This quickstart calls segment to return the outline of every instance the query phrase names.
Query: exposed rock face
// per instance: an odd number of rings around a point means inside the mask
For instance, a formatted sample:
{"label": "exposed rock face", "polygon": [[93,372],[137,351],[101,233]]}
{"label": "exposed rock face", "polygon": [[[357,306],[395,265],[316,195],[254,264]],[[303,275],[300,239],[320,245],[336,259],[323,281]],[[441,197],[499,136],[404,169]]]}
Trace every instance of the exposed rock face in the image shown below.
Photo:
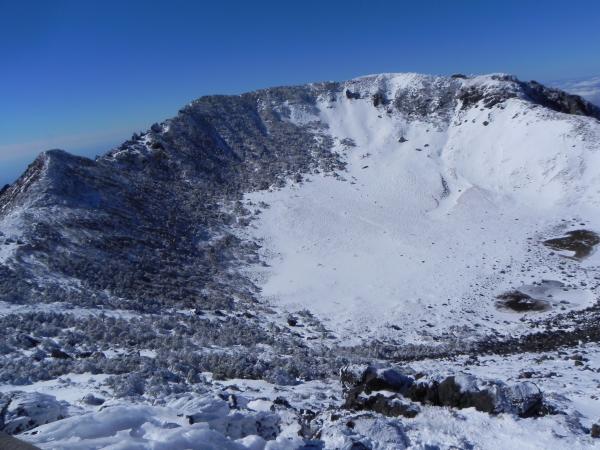
{"label": "exposed rock face", "polygon": [[407,399],[425,404],[453,407],[461,409],[473,407],[479,411],[486,412],[491,414],[508,413],[524,417],[532,417],[544,414],[543,395],[534,383],[528,382],[508,384],[498,380],[479,380],[468,374],[434,378],[422,377],[418,379],[395,368],[378,369],[373,366],[364,366],[356,365],[343,368],[339,374],[344,387],[346,399],[345,407],[350,409],[375,411],[389,416],[400,415],[411,417],[417,414],[418,410],[400,402],[397,397],[382,394],[370,395],[374,391],[391,391]]}
{"label": "exposed rock face", "polygon": [[582,115],[596,118],[600,120],[600,108],[577,95],[569,94],[561,90],[547,87],[535,81],[531,81],[527,83],[519,82],[525,93],[531,100],[540,105],[559,112],[570,114]]}
{"label": "exposed rock face", "polygon": [[524,382],[510,385],[497,380],[480,382],[475,377],[468,375],[446,377],[437,387],[437,405],[464,408],[473,407],[480,411],[493,414],[506,413],[516,414],[521,417],[533,417],[543,414],[543,395],[534,383]]}
{"label": "exposed rock face", "polygon": [[409,418],[413,418],[420,412],[420,408],[416,405],[410,403],[400,396],[396,394],[386,395],[379,393],[364,396],[362,395],[352,398],[347,398],[346,405],[347,409],[362,411],[370,411],[382,414],[389,417],[396,417],[401,416]]}
{"label": "exposed rock face", "polygon": [[[525,82],[518,80],[515,76],[505,75],[497,75],[496,79],[507,82],[500,88],[486,91],[474,86],[461,89],[458,95],[462,109],[479,104],[486,108],[491,108],[510,98],[523,97],[538,105],[563,113],[593,117],[600,120],[600,108],[585,100],[577,95],[573,95],[557,89],[549,88],[535,81]],[[453,76],[452,78],[462,78],[462,76]]]}
{"label": "exposed rock face", "polygon": [[553,238],[544,241],[544,245],[555,250],[573,252],[573,257],[577,259],[583,259],[590,255],[598,244],[600,244],[600,237],[597,233],[587,230],[574,230],[566,233],[564,237]]}

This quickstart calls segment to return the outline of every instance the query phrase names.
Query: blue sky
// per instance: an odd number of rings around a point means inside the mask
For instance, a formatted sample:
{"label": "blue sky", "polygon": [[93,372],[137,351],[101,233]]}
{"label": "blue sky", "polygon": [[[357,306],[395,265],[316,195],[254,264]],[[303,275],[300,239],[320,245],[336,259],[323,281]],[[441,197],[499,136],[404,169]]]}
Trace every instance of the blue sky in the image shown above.
{"label": "blue sky", "polygon": [[87,155],[99,154],[152,123],[174,115],[182,105],[202,95],[214,93],[238,93],[267,86],[349,78],[370,73],[412,71],[436,74],[510,72],[524,79],[549,80],[600,75],[600,1],[471,1],[467,0],[441,1],[256,1],[90,1],[0,1],[0,183],[12,181],[40,151],[56,147]]}

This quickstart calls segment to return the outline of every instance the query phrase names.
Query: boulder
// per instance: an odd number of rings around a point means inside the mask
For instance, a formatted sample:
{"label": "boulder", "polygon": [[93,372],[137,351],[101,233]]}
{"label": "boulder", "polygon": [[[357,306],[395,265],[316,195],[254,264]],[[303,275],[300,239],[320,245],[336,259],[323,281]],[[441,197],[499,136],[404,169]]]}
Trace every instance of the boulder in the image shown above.
{"label": "boulder", "polygon": [[[387,416],[395,417],[399,416],[414,417],[420,412],[418,407],[406,401],[403,397],[407,397],[414,383],[414,379],[406,375],[396,368],[389,368],[379,369],[370,365],[350,365],[341,368],[340,375],[345,396],[344,408],[352,410],[377,412]],[[378,392],[383,390],[386,394]]]}
{"label": "boulder", "polygon": [[35,392],[29,393],[17,391],[0,396],[0,431],[10,434],[17,434],[37,427],[41,425],[49,423],[66,418],[68,414],[67,410],[68,406],[67,402],[59,401],[53,396]]}
{"label": "boulder", "polygon": [[56,348],[52,348],[50,352],[50,356],[54,358],[61,359],[72,359],[70,355],[60,349]]}
{"label": "boulder", "polygon": [[103,404],[104,404],[105,400],[101,398],[97,397],[90,393],[91,394],[88,394],[82,398],[81,402],[87,405],[94,406],[99,406]]}
{"label": "boulder", "polygon": [[340,371],[340,376],[343,388],[346,391],[357,390],[368,393],[375,391],[387,390],[400,393],[406,395],[415,381],[414,378],[397,368],[387,368],[379,369],[371,365],[349,365],[344,367]]}
{"label": "boulder", "polygon": [[372,97],[373,104],[376,108],[377,107],[381,105],[385,105],[389,103],[388,99],[386,98],[385,93],[381,92],[376,92]]}
{"label": "boulder", "polygon": [[368,365],[351,365],[341,369],[340,376],[346,401],[344,405],[346,409],[375,411],[389,416],[402,415],[409,417],[418,413],[418,408],[411,408],[400,399],[397,394],[411,401],[438,406],[444,406],[462,409],[472,407],[479,411],[495,414],[508,413],[523,417],[533,417],[545,414],[549,411],[544,406],[542,393],[534,383],[527,381],[508,384],[499,380],[480,380],[470,374],[462,373],[445,377],[421,377],[417,380],[413,374],[399,368],[378,368]]}
{"label": "boulder", "polygon": [[541,392],[535,384],[530,382],[523,382],[508,384],[498,380],[479,380],[471,375],[462,374],[446,377],[438,386],[438,405],[460,408],[466,408],[473,407],[479,411],[495,414],[504,413],[509,413],[524,417],[529,417],[542,415],[543,409],[543,397]]}

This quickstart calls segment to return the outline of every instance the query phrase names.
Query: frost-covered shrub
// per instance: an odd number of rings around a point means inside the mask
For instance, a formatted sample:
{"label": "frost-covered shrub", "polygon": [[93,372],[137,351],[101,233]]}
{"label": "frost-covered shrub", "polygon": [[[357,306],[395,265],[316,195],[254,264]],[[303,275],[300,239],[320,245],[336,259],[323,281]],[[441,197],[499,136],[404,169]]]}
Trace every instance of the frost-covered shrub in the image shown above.
{"label": "frost-covered shrub", "polygon": [[131,397],[143,395],[145,390],[146,382],[138,373],[133,373],[123,377],[112,377],[107,380],[108,386],[112,388],[115,396],[118,397]]}

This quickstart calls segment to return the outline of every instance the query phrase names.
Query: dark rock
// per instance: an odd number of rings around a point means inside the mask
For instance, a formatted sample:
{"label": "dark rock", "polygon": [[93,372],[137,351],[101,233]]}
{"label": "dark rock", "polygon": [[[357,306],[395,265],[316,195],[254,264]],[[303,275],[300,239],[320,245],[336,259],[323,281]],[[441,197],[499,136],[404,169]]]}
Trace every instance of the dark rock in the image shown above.
{"label": "dark rock", "polygon": [[438,385],[439,405],[463,408],[473,407],[480,411],[494,414],[505,413],[511,413],[523,417],[532,417],[544,414],[543,396],[538,387],[530,382],[525,382],[508,385],[500,381],[479,381],[470,375],[462,375],[458,378],[453,376],[448,377]]}
{"label": "dark rock", "polygon": [[419,412],[416,406],[408,404],[396,395],[386,396],[381,394],[368,395],[375,391],[391,391],[407,396],[414,380],[406,376],[396,369],[391,368],[379,370],[373,366],[365,365],[351,365],[341,369],[340,376],[345,394],[345,400],[344,407],[348,409],[372,411],[391,416],[413,417]]}
{"label": "dark rock", "polygon": [[345,94],[348,99],[360,99],[361,97],[360,93],[357,92],[353,92],[347,89],[346,88]]}
{"label": "dark rock", "polygon": [[529,379],[533,377],[534,374],[535,376],[535,372],[529,371],[525,371],[521,373],[520,373],[518,377],[520,379]]}
{"label": "dark rock", "polygon": [[546,311],[550,309],[550,305],[547,301],[539,299],[535,299],[528,295],[518,290],[514,290],[498,295],[496,306],[499,308],[509,309],[518,312],[542,311]]}
{"label": "dark rock", "polygon": [[592,438],[600,438],[600,424],[593,424],[591,428],[590,434]]}
{"label": "dark rock", "polygon": [[418,406],[408,402],[400,396],[396,394],[387,396],[380,393],[374,395],[360,396],[352,399],[351,403],[346,403],[343,407],[354,410],[361,410],[377,412],[386,416],[393,417],[403,416],[409,418],[415,417],[421,410]]}
{"label": "dark rock", "polygon": [[284,397],[278,396],[273,400],[273,404],[276,405],[282,406],[286,408],[292,408],[291,404]]}
{"label": "dark rock", "polygon": [[72,359],[72,357],[60,349],[54,348],[50,351],[50,356],[54,358],[61,359]]}
{"label": "dark rock", "polygon": [[300,426],[299,435],[306,437],[311,437],[313,433],[312,424],[313,420],[317,417],[317,413],[311,410],[307,409],[300,409],[299,414],[299,422]]}
{"label": "dark rock", "polygon": [[378,370],[376,376],[368,381],[365,385],[365,392],[369,393],[375,391],[384,390],[388,390],[406,395],[414,383],[414,378],[406,375],[394,368],[388,368],[386,369]]}
{"label": "dark rock", "polygon": [[292,316],[288,316],[287,321],[288,325],[291,326],[297,326],[298,322],[297,318],[296,318]]}
{"label": "dark rock", "polygon": [[378,391],[390,391],[401,395],[406,398],[420,403],[459,408],[473,407],[478,410],[492,414],[510,413],[523,417],[531,417],[548,413],[544,407],[542,394],[535,384],[528,381],[509,385],[500,381],[478,380],[471,375],[465,374],[447,377],[439,381],[422,377],[417,381],[413,375],[409,375],[395,368],[381,369],[366,365],[345,366],[340,372],[340,376],[346,401],[344,405],[347,409],[370,410],[384,413],[401,415],[414,413],[406,404],[396,403],[397,398],[383,395],[369,395]]}
{"label": "dark rock", "polygon": [[360,441],[355,441],[357,442],[353,442],[349,448],[349,450],[372,450],[372,447],[371,447],[364,443]]}
{"label": "dark rock", "polygon": [[583,259],[590,255],[594,249],[600,242],[600,235],[591,231],[581,229],[583,230],[575,230],[567,232],[564,237],[549,239],[543,242],[544,245],[555,250],[564,250],[574,252],[574,257],[577,259]]}
{"label": "dark rock", "polygon": [[347,391],[359,388],[362,393],[365,384],[373,379],[377,376],[377,370],[374,366],[363,364],[346,365],[340,369],[340,380],[344,391]]}
{"label": "dark rock", "polygon": [[105,403],[105,399],[99,398],[90,393],[85,396],[81,401],[85,404],[93,406],[99,406]]}
{"label": "dark rock", "polygon": [[377,107],[381,105],[387,105],[389,102],[384,93],[382,92],[378,92],[374,94],[372,98],[374,107]]}
{"label": "dark rock", "polygon": [[342,384],[343,390],[347,392],[358,389],[362,392],[369,393],[375,391],[386,390],[403,394],[407,394],[414,383],[414,379],[399,370],[395,368],[390,368],[378,369],[374,366],[357,364],[343,367],[340,371],[340,377]]}
{"label": "dark rock", "polygon": [[459,73],[451,75],[451,78],[456,79],[466,79],[467,77],[467,76],[461,73]]}
{"label": "dark rock", "polygon": [[483,105],[486,108],[490,108],[511,98],[517,97],[517,93],[513,90],[507,89],[486,91],[477,86],[470,86],[464,87],[459,91],[457,97],[461,104],[461,109],[467,109],[475,106],[479,104]]}
{"label": "dark rock", "polygon": [[21,348],[30,349],[35,347],[40,344],[40,341],[28,335],[24,334],[19,334],[17,337],[17,341],[19,345]]}
{"label": "dark rock", "polygon": [[470,390],[463,391],[463,386],[456,382],[455,377],[451,376],[442,381],[437,388],[438,396],[438,404],[442,406],[447,406],[456,407],[460,409],[472,407],[479,411],[490,413],[495,412],[495,404],[493,396],[488,391]]}
{"label": "dark rock", "polygon": [[535,81],[523,82],[518,81],[519,84],[529,99],[535,103],[558,112],[593,117],[600,120],[600,108],[577,95],[572,95],[558,89],[549,88]]}
{"label": "dark rock", "polygon": [[24,441],[18,439],[5,433],[0,431],[0,450],[40,450],[39,447],[36,447]]}

